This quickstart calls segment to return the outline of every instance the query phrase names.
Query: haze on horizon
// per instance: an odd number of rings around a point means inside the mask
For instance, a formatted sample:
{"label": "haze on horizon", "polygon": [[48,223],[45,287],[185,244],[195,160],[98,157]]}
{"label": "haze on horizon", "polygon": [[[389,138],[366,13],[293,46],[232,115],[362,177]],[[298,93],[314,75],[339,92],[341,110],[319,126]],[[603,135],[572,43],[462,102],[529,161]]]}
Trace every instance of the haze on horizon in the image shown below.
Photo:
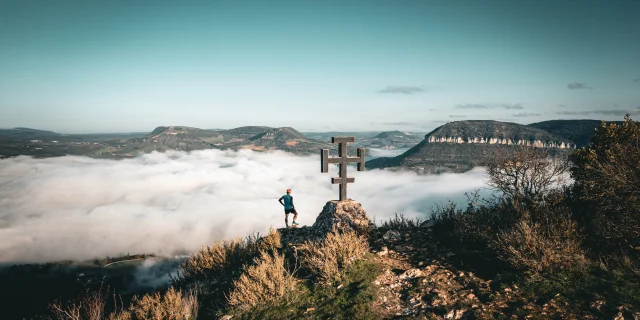
{"label": "haze on horizon", "polygon": [[88,1],[10,0],[0,3],[0,128],[27,127],[66,133],[111,132],[145,132],[162,125],[182,125],[203,128],[229,128],[247,125],[290,126],[302,131],[427,131],[450,120],[485,119],[525,123],[554,119],[586,119],[621,120],[624,114],[640,115],[640,1],[448,1],[376,0],[362,1],[136,0]]}

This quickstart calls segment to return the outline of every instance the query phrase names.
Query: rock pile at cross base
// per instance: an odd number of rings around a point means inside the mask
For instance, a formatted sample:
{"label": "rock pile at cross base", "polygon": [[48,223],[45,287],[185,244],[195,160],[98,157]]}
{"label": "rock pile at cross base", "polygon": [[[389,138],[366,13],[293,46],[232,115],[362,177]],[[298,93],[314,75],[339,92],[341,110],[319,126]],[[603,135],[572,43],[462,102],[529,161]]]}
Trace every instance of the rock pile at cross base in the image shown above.
{"label": "rock pile at cross base", "polygon": [[299,244],[309,240],[318,240],[326,237],[327,234],[333,231],[354,231],[362,235],[366,235],[375,227],[367,215],[361,204],[356,201],[351,199],[344,201],[339,201],[333,200],[327,202],[313,225],[309,227],[304,227],[288,229],[284,228],[279,229],[282,236],[282,240],[283,244]]}

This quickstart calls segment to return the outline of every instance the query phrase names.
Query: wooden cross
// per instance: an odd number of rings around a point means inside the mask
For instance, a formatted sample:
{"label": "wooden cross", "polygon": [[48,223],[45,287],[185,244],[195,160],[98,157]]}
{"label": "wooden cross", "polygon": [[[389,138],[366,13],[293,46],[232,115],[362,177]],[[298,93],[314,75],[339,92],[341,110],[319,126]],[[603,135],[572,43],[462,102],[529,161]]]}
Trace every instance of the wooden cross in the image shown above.
{"label": "wooden cross", "polygon": [[348,157],[347,142],[355,142],[355,137],[332,137],[332,143],[339,143],[338,157],[328,157],[328,149],[321,149],[321,173],[328,173],[328,166],[330,163],[335,164],[339,164],[339,178],[331,178],[332,184],[340,184],[339,189],[339,201],[347,200],[347,183],[354,183],[356,179],[347,177],[347,167],[348,163],[357,163],[357,171],[365,171],[365,148],[357,148],[357,157]]}

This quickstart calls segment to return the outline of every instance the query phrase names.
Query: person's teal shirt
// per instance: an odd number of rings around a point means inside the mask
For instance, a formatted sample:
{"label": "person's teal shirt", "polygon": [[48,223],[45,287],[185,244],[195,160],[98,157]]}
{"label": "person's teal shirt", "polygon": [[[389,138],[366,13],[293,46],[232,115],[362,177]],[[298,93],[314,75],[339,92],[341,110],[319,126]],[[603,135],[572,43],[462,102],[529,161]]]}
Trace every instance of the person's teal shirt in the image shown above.
{"label": "person's teal shirt", "polygon": [[293,204],[293,198],[291,195],[285,194],[280,199],[284,200],[284,208],[287,209],[291,209],[294,207]]}

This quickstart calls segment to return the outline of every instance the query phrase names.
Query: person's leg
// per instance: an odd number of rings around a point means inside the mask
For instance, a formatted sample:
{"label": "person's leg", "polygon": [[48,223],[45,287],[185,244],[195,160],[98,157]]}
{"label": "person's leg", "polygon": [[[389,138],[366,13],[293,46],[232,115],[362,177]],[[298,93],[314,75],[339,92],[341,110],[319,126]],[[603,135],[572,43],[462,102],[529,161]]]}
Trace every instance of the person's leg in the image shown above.
{"label": "person's leg", "polygon": [[288,222],[288,218],[289,214],[287,213],[285,213],[285,224],[287,228],[289,227]]}
{"label": "person's leg", "polygon": [[294,209],[293,208],[292,213],[294,213],[293,219],[293,223],[295,223],[298,216],[298,214],[296,210]]}

